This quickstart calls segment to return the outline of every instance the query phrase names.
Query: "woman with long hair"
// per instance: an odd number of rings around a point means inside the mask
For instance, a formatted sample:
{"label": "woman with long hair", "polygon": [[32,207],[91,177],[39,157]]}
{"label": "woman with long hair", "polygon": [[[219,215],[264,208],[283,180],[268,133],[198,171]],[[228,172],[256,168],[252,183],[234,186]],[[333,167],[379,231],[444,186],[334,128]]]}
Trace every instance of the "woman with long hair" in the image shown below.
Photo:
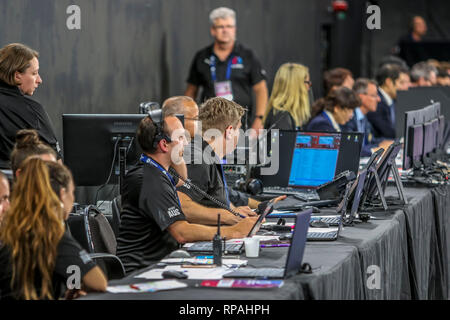
{"label": "woman with long hair", "polygon": [[74,199],[73,193],[74,189],[73,181],[70,171],[62,165],[54,162],[47,162],[35,157],[31,157],[24,162],[20,168],[21,172],[14,187],[10,208],[5,215],[0,230],[0,291],[1,298],[27,299],[57,299],[61,297],[61,288],[76,269],[80,276],[79,280],[87,290],[100,291],[106,291],[106,279],[100,268],[96,266],[89,256],[71,236],[65,230],[64,222],[72,208]]}
{"label": "woman with long hair", "polygon": [[275,77],[273,87],[264,119],[264,125],[266,129],[271,128],[289,130],[294,130],[301,127],[309,121],[310,117],[310,104],[308,91],[310,90],[311,85],[308,68],[300,64],[294,63],[284,63],[278,70]]}
{"label": "woman with long hair", "polygon": [[354,91],[345,87],[341,87],[332,91],[324,98],[322,98],[315,102],[312,109],[312,117],[313,117],[306,127],[306,131],[316,131],[339,132],[341,131],[341,125],[345,125],[353,116],[353,112],[356,107],[360,106],[361,102],[358,96],[354,92]]}

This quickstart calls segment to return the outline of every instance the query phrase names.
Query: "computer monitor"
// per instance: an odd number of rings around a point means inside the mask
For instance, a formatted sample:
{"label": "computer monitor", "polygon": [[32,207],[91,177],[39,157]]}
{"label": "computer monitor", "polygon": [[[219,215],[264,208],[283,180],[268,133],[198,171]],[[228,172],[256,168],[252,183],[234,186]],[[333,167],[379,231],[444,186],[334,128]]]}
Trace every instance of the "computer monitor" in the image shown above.
{"label": "computer monitor", "polygon": [[438,139],[438,147],[439,149],[443,149],[444,145],[445,141],[444,143],[445,125],[446,127],[445,117],[444,115],[440,115],[438,119],[439,120]]}
{"label": "computer monitor", "polygon": [[[419,127],[423,126],[424,120],[424,110],[422,109],[417,110],[405,112],[404,139],[403,166],[402,164],[403,170],[407,170],[413,167],[413,154],[414,150],[423,150],[423,128],[421,133]],[[416,161],[422,161],[421,156],[420,158],[416,156],[415,158],[417,166],[422,164]],[[421,146],[416,145],[418,142]],[[410,134],[414,134],[414,136],[410,136]],[[414,128],[416,129],[409,129]]]}
{"label": "computer monitor", "polygon": [[424,129],[423,150],[423,155],[422,153],[423,158],[428,157],[429,157],[430,153],[434,152],[437,145],[437,139],[436,134],[438,121],[439,120],[435,119],[434,120],[427,122],[426,121],[423,125]]}
{"label": "computer monitor", "polygon": [[336,170],[336,175],[348,170],[354,172],[355,176],[359,174],[358,173],[361,152],[364,138],[364,134],[359,132],[342,132],[341,135],[340,147],[339,152]]}
{"label": "computer monitor", "polygon": [[76,184],[80,186],[96,186],[108,183],[113,184],[117,183],[120,172],[119,154],[121,149],[126,156],[126,166],[133,164],[137,161],[139,156],[142,152],[135,138],[135,135],[139,122],[147,115],[143,114],[63,114],[63,122],[64,162],[71,169]]}
{"label": "computer monitor", "polygon": [[297,135],[291,163],[290,176],[289,174],[288,186],[300,188],[315,188],[324,183],[331,181],[335,176],[341,138],[341,133],[314,133],[298,132]]}

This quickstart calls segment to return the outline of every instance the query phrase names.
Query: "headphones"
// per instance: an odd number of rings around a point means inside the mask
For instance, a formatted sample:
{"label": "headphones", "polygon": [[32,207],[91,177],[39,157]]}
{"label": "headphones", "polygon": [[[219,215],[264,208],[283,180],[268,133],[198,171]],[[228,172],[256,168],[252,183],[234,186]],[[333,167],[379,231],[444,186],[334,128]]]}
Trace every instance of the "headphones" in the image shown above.
{"label": "headphones", "polygon": [[153,148],[156,150],[159,143],[163,139],[170,143],[172,141],[171,139],[163,130],[164,119],[163,118],[162,109],[156,109],[158,110],[153,110],[148,112],[148,115],[152,121],[155,126],[155,135],[153,141]]}
{"label": "headphones", "polygon": [[241,177],[240,179],[235,182],[234,189],[253,195],[256,195],[262,193],[263,189],[263,184],[261,180],[253,178],[248,178],[250,179],[245,180]]}

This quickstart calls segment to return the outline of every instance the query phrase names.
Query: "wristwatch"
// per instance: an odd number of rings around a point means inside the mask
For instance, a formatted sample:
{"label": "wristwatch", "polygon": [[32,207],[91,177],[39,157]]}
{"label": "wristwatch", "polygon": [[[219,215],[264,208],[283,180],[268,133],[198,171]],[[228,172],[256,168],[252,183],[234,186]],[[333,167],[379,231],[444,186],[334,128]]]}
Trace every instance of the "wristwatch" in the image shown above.
{"label": "wristwatch", "polygon": [[263,117],[265,116],[261,115],[257,115],[256,114],[255,119],[258,118],[262,120],[263,120]]}

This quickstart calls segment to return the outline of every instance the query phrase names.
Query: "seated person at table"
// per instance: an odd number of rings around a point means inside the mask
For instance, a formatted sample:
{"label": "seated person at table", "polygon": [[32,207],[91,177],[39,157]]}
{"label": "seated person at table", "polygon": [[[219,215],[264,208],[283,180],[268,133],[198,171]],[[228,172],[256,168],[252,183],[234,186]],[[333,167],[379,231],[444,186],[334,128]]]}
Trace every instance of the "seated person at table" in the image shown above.
{"label": "seated person at table", "polygon": [[[236,207],[231,203],[228,194],[226,182],[221,162],[225,155],[231,153],[236,149],[239,137],[241,125],[241,118],[245,112],[244,108],[234,102],[218,97],[207,99],[200,109],[199,118],[202,127],[203,137],[199,136],[195,139],[201,139],[201,145],[195,143],[191,144],[190,154],[186,153],[190,159],[186,160],[189,180],[202,190],[243,216],[251,216],[256,215],[248,206]],[[186,184],[178,188],[178,192],[183,210],[189,217],[198,223],[207,224],[217,224],[217,213],[221,213],[221,223],[232,225],[238,222],[241,218],[234,215]]]}
{"label": "seated person at table", "polygon": [[9,200],[10,194],[9,182],[6,175],[2,172],[0,170],[0,226],[4,215],[9,208],[10,204]]}
{"label": "seated person at table", "polygon": [[354,79],[352,74],[350,70],[343,68],[335,68],[324,72],[324,88],[327,95],[333,90],[341,87],[345,87],[349,89],[352,89],[354,83]]}
{"label": "seated person at table", "polygon": [[313,106],[312,115],[314,116],[306,126],[306,131],[316,131],[337,132],[341,131],[340,125],[346,124],[353,116],[354,109],[360,105],[360,100],[352,90],[345,87],[341,87],[330,92],[327,97],[319,99]]}
{"label": "seated person at table", "polygon": [[57,156],[56,152],[48,145],[43,143],[39,138],[37,131],[32,129],[23,129],[18,131],[16,135],[15,144],[11,154],[11,167],[13,174],[16,179],[19,174],[19,168],[26,159],[31,156],[36,156],[46,161],[51,161],[56,162]]}
{"label": "seated person at table", "polygon": [[425,62],[420,62],[416,64],[412,67],[410,72],[411,82],[411,87],[426,87],[433,86],[437,84],[437,76],[438,72],[437,68],[429,63],[424,61]]}
{"label": "seated person at table", "polygon": [[389,139],[387,140],[395,139],[396,134],[395,125],[395,101],[397,97],[397,90],[408,90],[410,82],[408,72],[407,70],[398,65],[388,64],[381,67],[377,72],[376,79],[379,85],[378,90],[378,94],[381,100],[378,104],[375,112],[370,112],[366,115],[374,130],[374,135],[378,138]]}
{"label": "seated person at table", "polygon": [[[0,288],[0,298],[35,300],[40,299],[57,299],[61,297],[61,289],[71,275],[69,267],[78,266],[80,273],[83,290],[102,291],[106,290],[107,281],[101,269],[93,262],[89,256],[71,236],[65,231],[64,222],[67,218],[72,208],[74,200],[74,186],[70,171],[62,165],[57,163],[44,161],[38,158],[30,158],[20,167],[21,173],[16,182],[13,192],[11,206],[6,214],[0,227]],[[74,291],[66,291],[66,297],[73,297]]]}
{"label": "seated person at table", "polygon": [[[185,96],[174,96],[165,100],[162,107],[164,117],[171,116],[178,114],[184,114],[184,125],[192,143],[195,135],[202,134],[198,132],[199,112],[197,104],[192,98]],[[228,189],[230,200],[235,206],[243,206],[247,205],[251,208],[256,208],[260,202],[247,196],[247,195],[228,186]],[[189,221],[189,216],[187,212],[184,212],[188,219]],[[189,144],[186,148],[190,148]]]}
{"label": "seated person at table", "polygon": [[377,85],[375,81],[363,78],[361,78],[356,80],[353,90],[359,97],[361,101],[361,105],[354,110],[354,115],[351,120],[341,127],[343,132],[360,132],[364,133],[364,137],[361,155],[363,157],[370,157],[370,155],[380,147],[385,149],[394,141],[375,138],[374,136],[372,127],[366,116],[367,112],[375,112],[380,99],[377,93]]}
{"label": "seated person at table", "polygon": [[[129,170],[124,179],[124,191],[122,195],[122,203],[121,222],[117,244],[117,254],[125,266],[126,272],[131,272],[148,266],[157,262],[174,250],[178,249],[180,244],[188,242],[212,240],[216,232],[216,228],[187,222],[179,201],[175,187],[176,182],[168,169],[175,163],[182,161],[184,147],[187,143],[183,127],[179,119],[173,116],[169,116],[164,119],[162,127],[158,129],[150,117],[145,117],[140,123],[136,135],[138,143],[144,152],[138,164]],[[256,218],[246,218],[233,226],[221,228],[222,235],[228,239],[245,237],[256,222]],[[217,211],[213,214],[217,220]]]}
{"label": "seated person at table", "polygon": [[265,129],[269,129],[294,130],[299,129],[309,121],[310,117],[310,103],[308,93],[311,87],[309,72],[308,68],[302,65],[294,63],[284,63],[278,70],[275,76],[273,87],[269,100],[265,115],[263,120]]}

